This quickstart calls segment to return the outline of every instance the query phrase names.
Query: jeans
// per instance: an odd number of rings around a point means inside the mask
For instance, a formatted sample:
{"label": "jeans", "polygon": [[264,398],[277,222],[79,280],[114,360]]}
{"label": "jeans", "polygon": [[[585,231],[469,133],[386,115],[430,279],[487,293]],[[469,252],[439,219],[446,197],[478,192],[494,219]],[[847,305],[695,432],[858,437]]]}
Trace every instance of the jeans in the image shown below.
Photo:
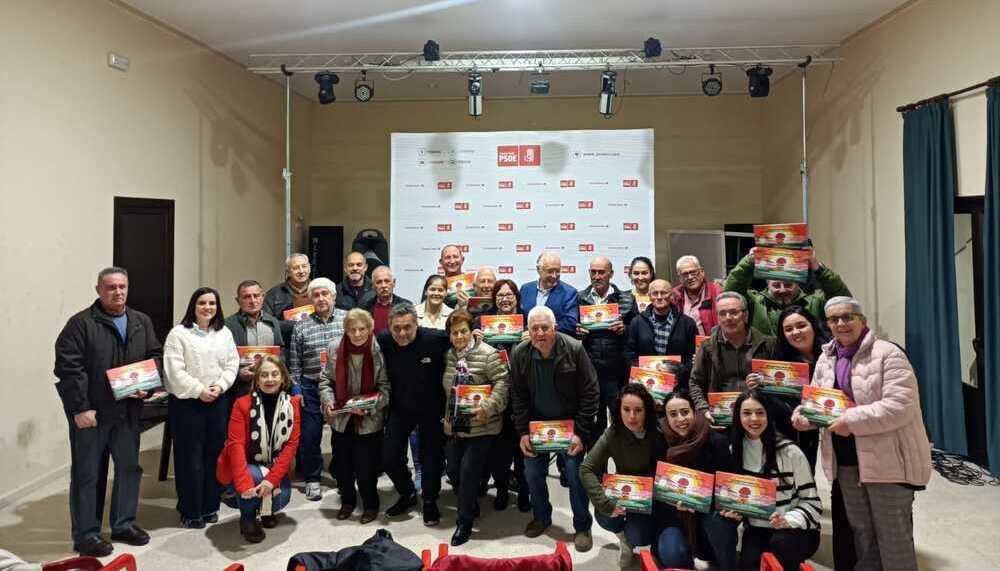
{"label": "jeans", "polygon": [[[525,457],[525,474],[529,488],[532,501],[532,509],[535,520],[547,522],[551,522],[552,507],[549,498],[548,481],[549,453],[537,453],[535,457]],[[564,452],[553,453],[564,458],[566,473],[569,485],[570,502],[573,514],[573,525],[576,532],[589,531],[593,520],[589,510],[589,499],[580,479],[579,471],[583,458],[584,452],[571,456]]]}
{"label": "jeans", "polygon": [[[230,484],[227,489],[229,494],[223,497],[223,501],[227,506],[240,509],[242,520],[254,521],[261,507],[262,499],[256,497],[249,499],[245,499],[240,496],[234,485]],[[271,511],[272,515],[278,512],[286,506],[290,500],[291,488],[289,477],[287,475],[280,481],[279,493],[272,497]],[[255,485],[259,484],[264,478],[261,468],[254,464],[248,464],[248,469]]]}
{"label": "jeans", "polygon": [[713,560],[720,571],[732,571],[736,569],[737,556],[736,551],[738,539],[738,524],[721,516],[717,513],[695,515],[698,525],[697,529],[699,544],[697,553],[693,553],[686,530],[676,525],[669,526],[661,531],[656,544],[656,553],[662,567],[670,568],[694,568],[693,556],[697,555],[699,559]]}
{"label": "jeans", "polygon": [[223,394],[211,403],[205,403],[197,399],[181,399],[171,396],[168,402],[168,416],[174,441],[175,485],[177,496],[177,509],[183,520],[196,520],[218,513],[222,488],[215,477],[217,460],[224,446],[227,433],[228,419],[226,415],[228,398]]}
{"label": "jeans", "polygon": [[600,527],[615,534],[624,532],[625,538],[629,545],[636,547],[651,545],[655,538],[657,525],[652,515],[629,512],[622,516],[616,517],[609,517],[599,513],[595,513],[594,518]]}
{"label": "jeans", "polygon": [[482,468],[487,462],[491,447],[496,437],[492,435],[473,437],[452,437],[448,444],[448,471],[450,479],[458,497],[458,524],[471,525],[475,518],[478,505],[478,497],[477,492],[481,480]]}
{"label": "jeans", "polygon": [[303,377],[299,384],[301,392],[301,409],[300,442],[298,450],[298,457],[301,464],[301,472],[305,482],[320,482],[323,465],[321,443],[324,421],[321,409],[321,404],[318,394],[316,380]]}
{"label": "jeans", "polygon": [[596,420],[596,430],[600,433],[606,428],[609,422],[609,412],[613,407],[620,390],[623,385],[619,380],[610,380],[606,377],[599,379],[600,402]]}

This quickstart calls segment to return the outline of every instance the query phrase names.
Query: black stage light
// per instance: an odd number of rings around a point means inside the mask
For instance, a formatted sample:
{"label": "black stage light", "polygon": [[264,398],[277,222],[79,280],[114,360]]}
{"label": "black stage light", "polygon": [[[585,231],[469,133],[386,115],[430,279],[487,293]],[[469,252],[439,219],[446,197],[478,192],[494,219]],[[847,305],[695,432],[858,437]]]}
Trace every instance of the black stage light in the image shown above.
{"label": "black stage light", "polygon": [[475,117],[481,116],[483,112],[483,102],[482,89],[483,87],[481,74],[474,72],[468,74],[468,93],[469,115]]}
{"label": "black stage light", "polygon": [[655,38],[651,37],[644,41],[644,55],[646,59],[658,57],[662,54],[661,42]]}
{"label": "black stage light", "polygon": [[333,86],[339,83],[339,78],[336,73],[328,71],[318,72],[314,77],[319,86],[318,98],[320,104],[328,104],[333,103],[336,99]]}
{"label": "black stage light", "polygon": [[360,78],[355,81],[354,95],[356,100],[359,102],[367,102],[371,100],[374,95],[374,87],[373,82],[369,82],[366,78],[366,72],[362,71]]}
{"label": "black stage light", "polygon": [[425,44],[423,48],[423,54],[425,61],[436,61],[440,60],[440,47],[438,43],[432,40],[428,40]]}
{"label": "black stage light", "polygon": [[751,98],[760,98],[767,97],[769,93],[769,77],[773,72],[772,68],[759,64],[746,70],[748,78],[748,91]]}
{"label": "black stage light", "polygon": [[615,86],[616,72],[612,71],[606,71],[602,73],[602,82],[599,103],[599,113],[606,118],[610,118],[613,114],[613,104],[616,93]]}
{"label": "black stage light", "polygon": [[721,73],[716,73],[714,65],[710,65],[710,73],[702,75],[702,89],[704,94],[711,97],[719,95],[723,90]]}

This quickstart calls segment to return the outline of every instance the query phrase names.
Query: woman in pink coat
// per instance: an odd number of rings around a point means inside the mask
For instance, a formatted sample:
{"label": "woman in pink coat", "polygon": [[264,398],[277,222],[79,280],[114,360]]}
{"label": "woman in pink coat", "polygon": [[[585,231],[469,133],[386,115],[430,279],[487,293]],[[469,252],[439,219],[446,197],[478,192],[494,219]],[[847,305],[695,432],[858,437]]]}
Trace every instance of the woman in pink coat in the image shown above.
{"label": "woman in pink coat", "polygon": [[[930,446],[922,418],[917,380],[905,353],[895,344],[877,339],[870,330],[860,302],[850,297],[834,297],[825,304],[825,314],[835,340],[825,345],[817,362],[812,385],[843,390],[856,404],[823,430],[821,451],[824,471],[830,481],[839,480],[849,521],[853,527],[858,560],[855,570],[917,569],[913,538],[912,509],[914,491],[923,489],[929,480],[931,469]],[[800,414],[801,406],[793,416],[793,423],[798,430],[816,429]]]}

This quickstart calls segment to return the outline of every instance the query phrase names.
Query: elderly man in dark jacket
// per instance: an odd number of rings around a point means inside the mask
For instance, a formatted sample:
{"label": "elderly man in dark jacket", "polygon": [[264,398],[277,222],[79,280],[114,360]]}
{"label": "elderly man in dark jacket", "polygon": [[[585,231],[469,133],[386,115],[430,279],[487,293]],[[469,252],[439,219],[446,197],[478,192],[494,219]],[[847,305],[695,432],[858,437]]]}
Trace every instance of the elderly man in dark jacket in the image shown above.
{"label": "elderly man in dark jacket", "polygon": [[[578,324],[576,331],[597,373],[601,400],[596,423],[596,431],[601,431],[607,426],[608,410],[613,404],[620,389],[628,379],[629,365],[624,356],[626,323],[620,319],[607,328],[590,330]],[[591,259],[589,270],[591,285],[578,293],[578,306],[613,304],[619,305],[619,313],[624,319],[632,315],[631,310],[634,301],[630,293],[622,291],[611,282],[614,273],[610,260],[603,255]]]}
{"label": "elderly man in dark jacket", "polygon": [[646,309],[631,320],[626,338],[625,357],[632,366],[637,365],[639,356],[652,356],[675,355],[681,357],[681,368],[675,373],[678,387],[683,388],[687,386],[688,378],[695,349],[695,338],[697,334],[697,326],[691,318],[683,314],[674,303],[674,294],[670,283],[662,279],[656,279],[649,285],[650,304]]}
{"label": "elderly man in dark jacket", "polygon": [[512,396],[515,427],[521,436],[520,447],[525,456],[525,470],[532,501],[533,519],[524,530],[527,537],[539,537],[551,524],[552,507],[550,503],[547,482],[549,453],[535,453],[530,440],[529,425],[530,421],[569,420],[574,421],[574,430],[569,449],[558,454],[564,457],[569,488],[575,534],[574,543],[578,552],[588,551],[593,543],[590,529],[592,524],[588,497],[579,477],[579,469],[586,447],[598,438],[593,421],[599,405],[599,391],[596,373],[581,343],[569,336],[556,331],[556,318],[551,309],[539,304],[528,313],[527,325],[530,338],[516,346],[511,357]]}
{"label": "elderly man in dark jacket", "polygon": [[133,545],[146,545],[150,536],[135,523],[142,471],[139,462],[139,419],[144,393],[136,393],[133,397],[116,400],[107,377],[109,369],[154,358],[162,379],[162,348],[149,317],[126,306],[128,287],[128,274],[123,268],[106,268],[98,274],[97,291],[99,298],[90,306],[70,318],[55,342],[55,374],[58,379],[56,385],[69,425],[72,464],[69,497],[74,549],[83,555],[108,556],[114,547],[100,536],[101,526],[97,511],[98,486],[106,486],[106,482],[98,480],[102,459],[107,451],[114,460],[114,482],[110,512],[111,539]]}

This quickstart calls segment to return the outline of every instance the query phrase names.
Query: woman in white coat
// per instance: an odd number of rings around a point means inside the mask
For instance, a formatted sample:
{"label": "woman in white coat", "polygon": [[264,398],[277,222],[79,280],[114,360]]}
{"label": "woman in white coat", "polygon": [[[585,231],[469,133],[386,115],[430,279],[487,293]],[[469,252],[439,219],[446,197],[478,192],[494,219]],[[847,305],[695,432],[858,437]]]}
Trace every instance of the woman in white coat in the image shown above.
{"label": "woman in white coat", "polygon": [[165,388],[170,394],[168,406],[168,420],[174,441],[175,483],[177,498],[177,507],[183,528],[200,528],[217,521],[221,490],[215,475],[216,461],[226,441],[228,413],[226,390],[233,384],[239,369],[239,358],[235,343],[229,329],[225,327],[219,293],[212,288],[200,287],[193,293],[182,321],[169,332],[164,348]]}

